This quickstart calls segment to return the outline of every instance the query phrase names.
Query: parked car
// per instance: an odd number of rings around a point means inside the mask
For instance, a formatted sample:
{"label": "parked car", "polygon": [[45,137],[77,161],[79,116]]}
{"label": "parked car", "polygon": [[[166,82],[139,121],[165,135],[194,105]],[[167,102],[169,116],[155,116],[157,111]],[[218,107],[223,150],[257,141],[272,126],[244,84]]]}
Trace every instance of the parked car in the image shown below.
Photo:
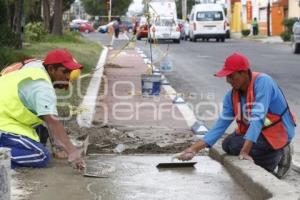
{"label": "parked car", "polygon": [[141,38],[147,38],[148,36],[148,26],[147,24],[143,24],[144,25],[140,25],[138,28],[137,33],[137,40],[141,40]]}
{"label": "parked car", "polygon": [[80,28],[81,24],[85,23],[89,23],[88,22],[87,20],[79,19],[75,19],[71,21],[69,25],[70,31],[74,31],[76,32],[80,31]]}
{"label": "parked car", "polygon": [[292,43],[292,49],[293,53],[297,54],[300,53],[300,21],[298,21],[294,23],[293,28]]}
{"label": "parked car", "polygon": [[176,43],[180,43],[180,28],[176,21],[172,18],[165,17],[161,17],[153,23],[150,29],[150,33],[151,37],[152,38],[150,42],[152,42],[153,39],[160,40],[171,40],[175,42]]}
{"label": "parked car", "polygon": [[138,23],[136,23],[138,26],[136,35],[137,39],[137,40],[141,40],[141,38],[147,38],[148,36],[148,27],[147,20],[145,16],[144,16],[142,17],[141,17]]}
{"label": "parked car", "polygon": [[76,23],[72,23],[72,21],[69,26],[70,31],[77,32],[79,31],[80,24]]}
{"label": "parked car", "polygon": [[79,31],[82,32],[86,33],[95,32],[95,30],[91,24],[87,23],[81,23],[79,27]]}
{"label": "parked car", "polygon": [[131,32],[133,28],[133,23],[132,23],[129,21],[122,21],[121,25],[123,30],[125,30],[129,32]]}
{"label": "parked car", "polygon": [[107,24],[103,25],[102,25],[98,27],[97,32],[103,33],[107,33],[108,32],[108,28],[111,26],[113,26],[113,24],[117,21],[112,21]]}

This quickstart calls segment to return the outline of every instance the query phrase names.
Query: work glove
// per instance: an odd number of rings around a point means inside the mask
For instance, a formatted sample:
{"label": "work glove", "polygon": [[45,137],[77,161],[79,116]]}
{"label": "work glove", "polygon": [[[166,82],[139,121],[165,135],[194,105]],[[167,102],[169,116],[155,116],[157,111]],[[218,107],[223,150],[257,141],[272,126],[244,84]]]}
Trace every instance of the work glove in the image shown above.
{"label": "work glove", "polygon": [[175,156],[178,160],[187,161],[192,159],[196,154],[196,153],[192,148],[188,148],[183,151],[177,154],[175,154]]}
{"label": "work glove", "polygon": [[81,155],[81,152],[77,150],[74,151],[68,155],[68,161],[74,169],[83,170],[85,167],[85,162]]}

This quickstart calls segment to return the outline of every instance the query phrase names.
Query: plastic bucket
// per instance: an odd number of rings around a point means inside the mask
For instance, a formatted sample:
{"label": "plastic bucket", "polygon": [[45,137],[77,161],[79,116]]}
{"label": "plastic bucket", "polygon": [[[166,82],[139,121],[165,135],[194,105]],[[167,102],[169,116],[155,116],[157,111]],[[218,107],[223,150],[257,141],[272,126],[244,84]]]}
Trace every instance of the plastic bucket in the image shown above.
{"label": "plastic bucket", "polygon": [[173,64],[171,60],[167,55],[161,62],[160,60],[159,68],[160,66],[160,71],[165,72],[169,72],[173,71]]}
{"label": "plastic bucket", "polygon": [[153,95],[156,96],[160,94],[161,80],[161,75],[151,74],[152,75],[147,74],[143,74],[141,77],[142,91],[142,95],[145,96],[149,96]]}

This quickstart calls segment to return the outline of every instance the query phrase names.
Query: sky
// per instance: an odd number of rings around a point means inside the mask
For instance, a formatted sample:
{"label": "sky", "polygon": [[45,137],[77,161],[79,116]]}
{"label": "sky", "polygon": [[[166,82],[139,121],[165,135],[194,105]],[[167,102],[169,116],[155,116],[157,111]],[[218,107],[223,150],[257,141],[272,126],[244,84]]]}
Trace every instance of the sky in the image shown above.
{"label": "sky", "polygon": [[141,12],[143,8],[142,0],[134,0],[134,1],[130,6],[128,10],[130,12]]}

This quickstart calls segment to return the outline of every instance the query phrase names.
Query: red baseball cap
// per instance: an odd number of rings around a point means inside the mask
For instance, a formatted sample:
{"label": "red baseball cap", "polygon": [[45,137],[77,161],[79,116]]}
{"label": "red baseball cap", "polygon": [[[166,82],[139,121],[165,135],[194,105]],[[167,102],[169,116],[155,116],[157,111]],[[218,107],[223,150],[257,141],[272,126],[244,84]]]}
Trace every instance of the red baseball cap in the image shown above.
{"label": "red baseball cap", "polygon": [[232,54],[226,58],[224,65],[222,69],[223,70],[221,70],[215,74],[215,76],[220,77],[228,76],[234,72],[246,70],[250,69],[249,68],[249,63],[248,59],[244,55],[236,53],[234,53]]}
{"label": "red baseball cap", "polygon": [[71,54],[68,50],[64,49],[54,49],[56,50],[49,51],[47,55],[44,60],[43,64],[49,65],[50,64],[61,64],[66,68],[72,70],[82,68],[82,65],[76,61],[76,60]]}

